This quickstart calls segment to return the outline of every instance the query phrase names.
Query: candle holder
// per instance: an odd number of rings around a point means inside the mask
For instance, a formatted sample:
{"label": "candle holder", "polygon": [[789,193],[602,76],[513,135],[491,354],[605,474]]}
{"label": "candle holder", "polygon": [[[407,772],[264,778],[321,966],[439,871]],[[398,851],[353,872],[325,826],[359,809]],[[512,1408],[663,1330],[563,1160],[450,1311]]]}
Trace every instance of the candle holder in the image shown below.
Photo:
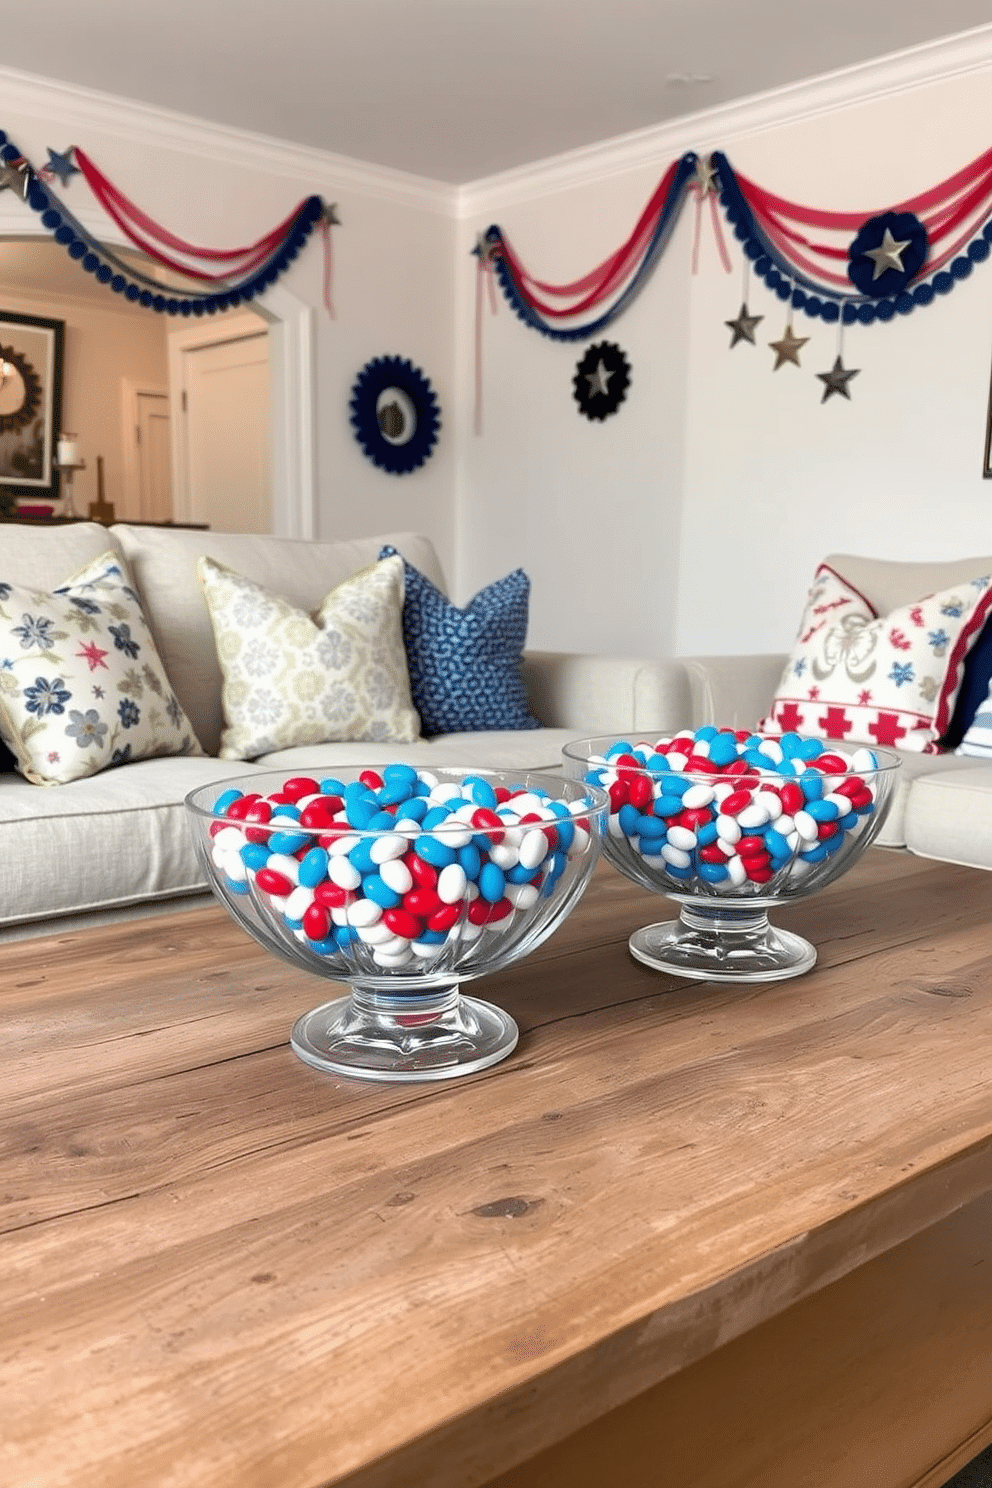
{"label": "candle holder", "polygon": [[62,517],[74,518],[79,516],[73,503],[73,477],[75,472],[86,468],[85,461],[79,459],[78,447],[73,434],[60,434],[57,441],[55,463],[64,479],[64,493],[62,497],[62,509],[61,513]]}

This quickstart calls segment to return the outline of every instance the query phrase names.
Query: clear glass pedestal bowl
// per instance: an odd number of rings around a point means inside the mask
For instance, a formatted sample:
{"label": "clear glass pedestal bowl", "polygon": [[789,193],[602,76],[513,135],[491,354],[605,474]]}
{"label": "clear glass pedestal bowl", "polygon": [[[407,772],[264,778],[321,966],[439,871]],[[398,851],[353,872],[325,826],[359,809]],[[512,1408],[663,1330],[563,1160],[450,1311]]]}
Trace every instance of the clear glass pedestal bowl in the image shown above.
{"label": "clear glass pedestal bowl", "polygon": [[686,978],[727,982],[775,981],[800,975],[812,969],[818,954],[808,939],[770,924],[768,912],[814,893],[844,874],[876,837],[889,810],[900,761],[892,751],[821,741],[790,734],[775,738],[715,727],[649,741],[607,735],[576,740],[563,748],[565,770],[573,779],[608,790],[612,806],[602,852],[612,866],[637,885],[665,896],[680,906],[679,918],[645,926],[629,937],[631,956],[651,968]]}
{"label": "clear glass pedestal bowl", "polygon": [[315,1007],[295,1021],[291,1048],[307,1064],[332,1073],[380,1081],[435,1081],[481,1070],[509,1056],[518,1040],[517,1024],[503,1009],[461,991],[462,983],[498,973],[540,945],[566,918],[586,888],[604,839],[610,798],[598,788],[550,771],[419,768],[399,762],[381,769],[339,768],[290,776],[283,772],[257,772],[198,789],[185,800],[198,857],[216,896],[238,924],[268,950],[315,976],[346,984],[351,992]]}

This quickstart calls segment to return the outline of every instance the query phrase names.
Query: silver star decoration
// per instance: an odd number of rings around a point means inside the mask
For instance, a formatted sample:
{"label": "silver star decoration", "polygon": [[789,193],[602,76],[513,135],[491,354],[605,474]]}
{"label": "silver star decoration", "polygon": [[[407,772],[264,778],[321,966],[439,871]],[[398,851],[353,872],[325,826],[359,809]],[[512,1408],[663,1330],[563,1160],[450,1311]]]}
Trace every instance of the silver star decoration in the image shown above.
{"label": "silver star decoration", "polygon": [[694,180],[692,184],[698,188],[700,196],[704,196],[710,191],[716,191],[716,171],[710,162],[710,158],[697,157]]}
{"label": "silver star decoration", "polygon": [[604,362],[600,359],[594,371],[585,375],[589,385],[591,394],[607,396],[609,389],[609,382],[613,375],[613,371],[606,368]]}
{"label": "silver star decoration", "polygon": [[22,160],[18,163],[4,161],[0,163],[0,190],[9,189],[16,191],[21,198],[26,201],[30,187],[32,173],[26,160]]}
{"label": "silver star decoration", "polygon": [[830,372],[816,374],[825,385],[821,403],[825,403],[832,394],[839,394],[850,400],[848,384],[853,377],[857,376],[860,369],[845,369],[840,355],[838,355]]}
{"label": "silver star decoration", "polygon": [[764,317],[760,315],[749,315],[746,303],[742,303],[737,319],[725,321],[725,325],[732,330],[731,349],[742,340],[755,345],[755,330],[758,324]]}
{"label": "silver star decoration", "polygon": [[870,257],[874,262],[873,281],[890,268],[903,272],[902,254],[909,245],[911,240],[896,241],[890,230],[886,226],[881,244],[872,250],[868,250],[865,256]]}
{"label": "silver star decoration", "polygon": [[341,220],[338,214],[337,207],[337,203],[324,204],[322,216],[328,226],[341,225]]}
{"label": "silver star decoration", "polygon": [[799,351],[807,342],[811,338],[795,336],[791,322],[786,327],[781,339],[768,343],[771,349],[776,352],[776,358],[773,370],[777,370],[787,362],[800,367]]}
{"label": "silver star decoration", "polygon": [[480,264],[485,265],[491,263],[497,252],[497,243],[491,240],[483,233],[478,233],[476,240],[475,251],[479,259]]}

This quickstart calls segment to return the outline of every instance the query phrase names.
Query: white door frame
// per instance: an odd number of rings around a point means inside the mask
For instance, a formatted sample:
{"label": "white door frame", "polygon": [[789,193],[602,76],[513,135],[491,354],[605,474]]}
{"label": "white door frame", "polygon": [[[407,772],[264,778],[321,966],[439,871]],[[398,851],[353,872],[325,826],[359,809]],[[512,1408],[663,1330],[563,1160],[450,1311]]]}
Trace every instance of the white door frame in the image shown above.
{"label": "white door frame", "polygon": [[[270,416],[272,491],[272,530],[275,535],[312,540],[316,535],[315,308],[298,299],[278,281],[251,305],[270,325]],[[50,235],[27,230],[34,227],[35,214],[11,193],[0,193],[0,236],[50,241]],[[82,225],[97,238],[114,247],[134,247],[99,209],[74,206],[74,214]],[[198,318],[166,317],[171,324],[198,324]]]}
{"label": "white door frame", "polygon": [[138,400],[140,396],[152,396],[168,399],[168,388],[143,382],[138,383],[122,377],[121,381],[123,438],[123,471],[128,510],[141,514],[140,494],[140,474],[136,432],[139,419]]}

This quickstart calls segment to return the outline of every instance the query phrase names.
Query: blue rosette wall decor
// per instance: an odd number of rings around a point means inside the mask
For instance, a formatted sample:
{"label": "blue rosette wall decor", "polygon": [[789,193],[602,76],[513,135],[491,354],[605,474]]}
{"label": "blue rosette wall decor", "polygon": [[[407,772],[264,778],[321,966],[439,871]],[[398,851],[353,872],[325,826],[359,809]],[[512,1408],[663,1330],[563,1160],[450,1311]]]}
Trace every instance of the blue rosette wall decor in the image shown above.
{"label": "blue rosette wall decor", "polygon": [[421,466],[432,453],[441,423],[437,399],[429,381],[409,360],[394,355],[373,358],[362,368],[352,387],[350,402],[350,420],[357,439],[370,461],[391,474],[406,474]]}

